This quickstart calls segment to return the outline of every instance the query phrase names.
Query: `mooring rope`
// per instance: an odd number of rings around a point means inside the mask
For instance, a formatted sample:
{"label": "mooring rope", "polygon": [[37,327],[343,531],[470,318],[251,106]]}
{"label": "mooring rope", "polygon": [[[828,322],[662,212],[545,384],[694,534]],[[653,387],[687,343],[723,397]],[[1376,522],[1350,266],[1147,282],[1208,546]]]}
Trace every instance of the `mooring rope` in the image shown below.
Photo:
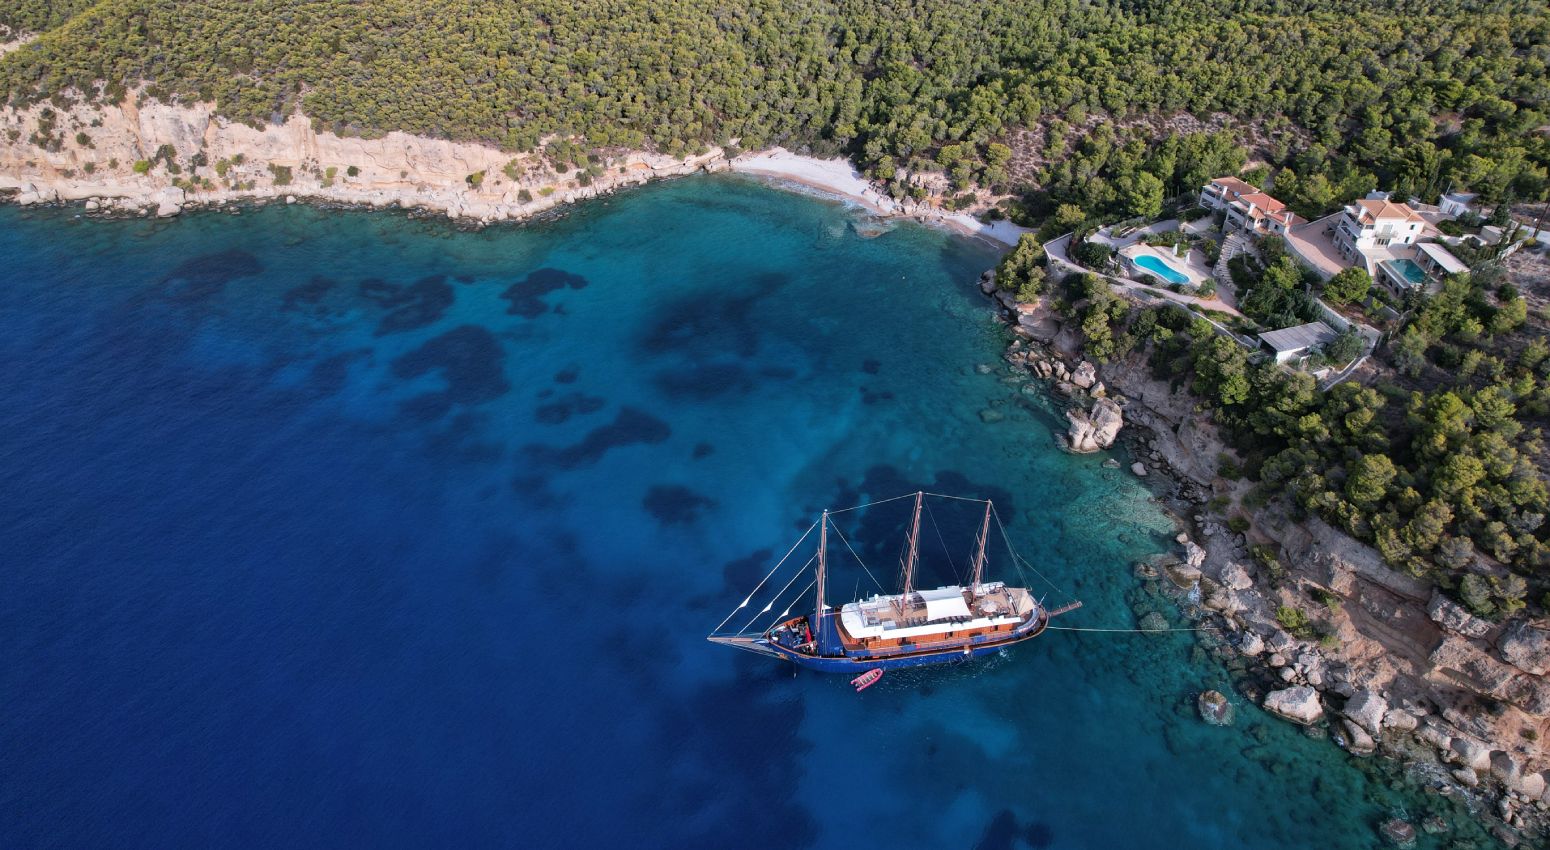
{"label": "mooring rope", "polygon": [[1079,632],[1126,633],[1192,632],[1211,631],[1222,631],[1220,627],[1209,626],[1199,627],[1172,627],[1161,629],[1123,628],[1094,628],[1047,626],[1046,630],[1057,630]]}

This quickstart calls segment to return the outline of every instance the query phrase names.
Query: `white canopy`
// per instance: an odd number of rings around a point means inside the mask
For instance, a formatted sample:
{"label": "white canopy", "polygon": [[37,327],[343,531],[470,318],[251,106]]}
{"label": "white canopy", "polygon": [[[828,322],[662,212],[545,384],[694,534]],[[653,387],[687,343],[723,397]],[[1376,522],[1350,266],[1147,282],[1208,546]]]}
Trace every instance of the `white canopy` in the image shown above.
{"label": "white canopy", "polygon": [[968,618],[973,616],[964,600],[962,587],[944,587],[926,591],[919,591],[918,594],[926,604],[928,620],[934,621],[958,617]]}

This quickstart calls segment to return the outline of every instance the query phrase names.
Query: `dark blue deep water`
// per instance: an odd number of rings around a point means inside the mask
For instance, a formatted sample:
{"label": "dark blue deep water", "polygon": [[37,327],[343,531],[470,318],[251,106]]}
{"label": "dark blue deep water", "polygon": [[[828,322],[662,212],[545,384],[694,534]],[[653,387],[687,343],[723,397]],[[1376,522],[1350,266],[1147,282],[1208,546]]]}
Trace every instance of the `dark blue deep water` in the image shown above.
{"label": "dark blue deep water", "polygon": [[[1193,717],[1193,694],[1229,679],[1185,634],[1141,637],[1056,632],[975,666],[897,673],[858,697],[841,678],[802,673],[703,640],[821,509],[924,488],[996,498],[1014,540],[1049,579],[1086,600],[1067,625],[1128,627],[1147,600],[1130,564],[1167,547],[1175,528],[1138,479],[1054,448],[1055,407],[999,366],[1003,335],[972,283],[996,255],[981,244],[910,225],[862,239],[847,208],[729,178],[693,178],[585,205],[559,221],[473,233],[403,216],[277,208],[158,221],[85,221],[72,210],[0,211],[0,846],[29,847],[1296,848],[1372,847],[1374,823],[1415,799],[1360,770],[1342,753],[1240,703],[1236,727],[1211,729]],[[897,551],[851,530],[888,582]],[[837,570],[831,599],[869,590],[865,575]],[[951,537],[964,523],[947,508],[939,518]]]}

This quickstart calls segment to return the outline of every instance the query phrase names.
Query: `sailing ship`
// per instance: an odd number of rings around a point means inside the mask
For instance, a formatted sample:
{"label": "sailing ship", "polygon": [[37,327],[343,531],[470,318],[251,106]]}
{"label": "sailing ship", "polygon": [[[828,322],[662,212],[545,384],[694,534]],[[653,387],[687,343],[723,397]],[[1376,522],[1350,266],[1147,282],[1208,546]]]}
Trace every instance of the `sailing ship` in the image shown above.
{"label": "sailing ship", "polygon": [[[953,662],[993,654],[1044,633],[1052,617],[1081,606],[1077,601],[1051,611],[1027,588],[984,579],[991,522],[996,517],[993,502],[918,492],[914,494],[913,517],[901,561],[899,592],[854,601],[835,608],[826,603],[831,526],[854,556],[855,551],[833,523],[831,515],[908,497],[902,496],[839,511],[826,511],[708,639],[712,642],[788,661],[802,667],[828,672],[881,670]],[[984,504],[967,583],[924,589],[914,587],[919,562],[922,508],[928,495]],[[814,530],[818,530],[817,552],[807,565],[816,564],[816,576],[796,597],[799,602],[809,590],[816,588],[813,612],[789,617],[796,601],[760,631],[757,625],[807,570],[799,570],[743,628],[733,633],[719,633],[733,618],[746,609]],[[1022,560],[1006,541],[1014,565],[1021,569]]]}

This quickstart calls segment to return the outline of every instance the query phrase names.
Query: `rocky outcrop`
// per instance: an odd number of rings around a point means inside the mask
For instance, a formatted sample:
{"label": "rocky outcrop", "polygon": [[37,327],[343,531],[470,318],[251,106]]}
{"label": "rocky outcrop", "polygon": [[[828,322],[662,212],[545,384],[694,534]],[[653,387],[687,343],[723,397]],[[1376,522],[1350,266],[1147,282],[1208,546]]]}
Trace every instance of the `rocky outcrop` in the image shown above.
{"label": "rocky outcrop", "polygon": [[1066,413],[1069,422],[1067,445],[1071,451],[1078,453],[1089,453],[1112,447],[1123,425],[1123,414],[1118,404],[1107,398],[1094,399],[1090,412],[1073,408]]}
{"label": "rocky outcrop", "polygon": [[1070,382],[1081,389],[1090,389],[1097,382],[1096,369],[1091,362],[1084,360],[1071,372]]}
{"label": "rocky outcrop", "polygon": [[1498,650],[1505,661],[1523,671],[1536,676],[1542,676],[1550,671],[1550,632],[1520,620],[1509,625],[1504,631],[1497,643]]}
{"label": "rocky outcrop", "polygon": [[1361,690],[1350,698],[1343,709],[1342,713],[1367,733],[1377,736],[1383,727],[1383,722],[1388,710],[1387,702],[1377,692],[1370,690]]}
{"label": "rocky outcrop", "polygon": [[1314,688],[1304,685],[1273,691],[1266,696],[1263,707],[1268,711],[1284,718],[1303,725],[1310,725],[1323,717],[1323,709],[1317,692]]}
{"label": "rocky outcrop", "polygon": [[1492,624],[1475,616],[1460,605],[1447,597],[1439,589],[1434,589],[1427,610],[1428,615],[1437,625],[1445,630],[1465,637],[1478,638],[1485,636],[1492,628]]}

